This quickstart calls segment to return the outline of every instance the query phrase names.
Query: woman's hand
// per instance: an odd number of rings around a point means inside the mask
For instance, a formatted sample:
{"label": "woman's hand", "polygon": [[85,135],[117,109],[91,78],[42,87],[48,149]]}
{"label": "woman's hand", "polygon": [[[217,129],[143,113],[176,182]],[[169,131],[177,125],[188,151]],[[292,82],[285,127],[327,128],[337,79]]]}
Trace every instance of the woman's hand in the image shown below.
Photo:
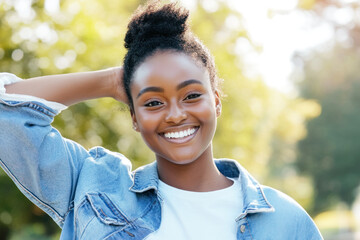
{"label": "woman's hand", "polygon": [[112,97],[118,101],[128,104],[128,99],[125,92],[123,84],[123,67],[113,67],[115,68],[111,68],[112,72],[111,76],[113,84],[113,90]]}

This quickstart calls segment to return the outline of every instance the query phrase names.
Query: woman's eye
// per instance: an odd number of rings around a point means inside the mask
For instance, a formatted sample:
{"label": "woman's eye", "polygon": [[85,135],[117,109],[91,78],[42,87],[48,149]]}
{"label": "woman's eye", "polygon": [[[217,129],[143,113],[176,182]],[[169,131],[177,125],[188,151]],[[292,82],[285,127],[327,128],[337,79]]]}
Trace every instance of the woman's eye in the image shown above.
{"label": "woman's eye", "polygon": [[153,107],[158,106],[162,104],[160,101],[152,101],[147,103],[143,106],[148,107]]}
{"label": "woman's eye", "polygon": [[187,95],[184,100],[188,100],[197,98],[201,96],[201,94],[197,93],[194,93]]}

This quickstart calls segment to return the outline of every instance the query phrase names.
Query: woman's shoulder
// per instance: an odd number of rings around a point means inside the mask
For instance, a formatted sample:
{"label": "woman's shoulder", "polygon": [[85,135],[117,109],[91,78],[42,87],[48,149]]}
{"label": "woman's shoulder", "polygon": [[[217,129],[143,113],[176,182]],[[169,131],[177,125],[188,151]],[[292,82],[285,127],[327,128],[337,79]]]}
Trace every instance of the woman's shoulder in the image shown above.
{"label": "woman's shoulder", "polygon": [[322,239],[322,236],[313,220],[302,206],[296,201],[291,197],[284,193],[274,188],[262,185],[261,187],[268,202],[274,207],[275,211],[267,213],[266,215],[262,215],[264,221],[271,223],[276,223],[276,228],[273,224],[274,229],[281,229],[281,231],[277,231],[286,236],[292,235],[297,240],[300,236],[304,239]]}
{"label": "woman's shoulder", "polygon": [[293,198],[281,191],[272,187],[265,185],[261,185],[262,188],[266,196],[270,199],[279,201],[283,203],[288,203],[292,205],[296,205],[300,206]]}
{"label": "woman's shoulder", "polygon": [[127,157],[122,154],[118,152],[111,151],[105,148],[100,146],[92,147],[89,151],[90,158],[87,159],[88,164],[96,166],[97,168],[101,166],[102,166],[110,170],[119,169],[119,168],[124,170],[128,172],[131,172],[132,168],[132,166],[131,162]]}
{"label": "woman's shoulder", "polygon": [[308,216],[308,215],[302,206],[296,201],[293,198],[277,189],[267,186],[261,185],[262,188],[265,195],[267,199],[270,203],[276,210],[278,212],[283,212],[289,214],[302,215],[306,214],[304,215]]}
{"label": "woman's shoulder", "polygon": [[262,186],[266,198],[269,202],[274,208],[275,210],[272,217],[279,220],[288,226],[293,225],[297,230],[301,229],[316,232],[314,233],[319,234],[319,231],[316,226],[313,220],[304,208],[296,201],[288,195],[278,190],[271,187],[266,186]]}

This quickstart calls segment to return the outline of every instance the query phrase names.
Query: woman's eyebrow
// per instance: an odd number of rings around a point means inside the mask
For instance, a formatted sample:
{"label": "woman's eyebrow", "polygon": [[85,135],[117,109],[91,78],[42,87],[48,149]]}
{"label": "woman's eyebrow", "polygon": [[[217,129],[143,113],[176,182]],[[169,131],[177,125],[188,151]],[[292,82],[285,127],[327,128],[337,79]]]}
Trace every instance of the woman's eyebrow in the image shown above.
{"label": "woman's eyebrow", "polygon": [[176,88],[176,90],[180,90],[180,89],[185,87],[191,84],[198,84],[202,85],[203,83],[201,81],[193,79],[189,79],[191,80],[187,80],[179,84]]}
{"label": "woman's eyebrow", "polygon": [[[138,98],[143,94],[147,92],[164,92],[164,89],[160,87],[159,87],[151,86],[153,87],[148,87],[141,90],[137,96],[136,98]],[[191,79],[183,82],[178,85],[177,84],[176,90],[179,90],[191,84],[198,84],[202,85],[202,82],[198,80],[192,79]]]}
{"label": "woman's eyebrow", "polygon": [[164,92],[164,89],[159,87],[149,87],[142,89],[139,93],[136,98],[138,98],[143,94],[147,92]]}

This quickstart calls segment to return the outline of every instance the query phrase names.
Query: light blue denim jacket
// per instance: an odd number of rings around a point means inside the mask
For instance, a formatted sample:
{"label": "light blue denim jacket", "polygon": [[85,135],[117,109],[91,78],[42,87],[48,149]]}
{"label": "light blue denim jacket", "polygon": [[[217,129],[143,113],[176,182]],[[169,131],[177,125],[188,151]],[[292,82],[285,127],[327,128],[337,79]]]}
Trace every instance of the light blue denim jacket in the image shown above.
{"label": "light blue denim jacket", "polygon": [[[73,239],[98,240],[103,239],[142,239],[159,228],[161,220],[161,196],[157,193],[158,179],[156,162],[132,171],[130,161],[121,154],[112,152],[100,147],[95,147],[88,151],[78,144],[70,140],[63,138],[59,132],[51,126],[54,116],[59,112],[50,107],[42,101],[27,101],[5,98],[0,98],[0,165],[26,197],[52,217],[55,222],[62,228],[61,238],[66,240]],[[296,202],[286,195],[274,189],[262,186],[242,167],[236,161],[225,159],[218,159],[215,163],[221,173],[240,182],[243,199],[243,209],[233,209],[239,212],[238,218],[234,219],[238,223],[237,239],[255,239],[259,240],[268,239],[280,240],[299,239],[322,239],[320,233],[312,220],[308,215]]]}

